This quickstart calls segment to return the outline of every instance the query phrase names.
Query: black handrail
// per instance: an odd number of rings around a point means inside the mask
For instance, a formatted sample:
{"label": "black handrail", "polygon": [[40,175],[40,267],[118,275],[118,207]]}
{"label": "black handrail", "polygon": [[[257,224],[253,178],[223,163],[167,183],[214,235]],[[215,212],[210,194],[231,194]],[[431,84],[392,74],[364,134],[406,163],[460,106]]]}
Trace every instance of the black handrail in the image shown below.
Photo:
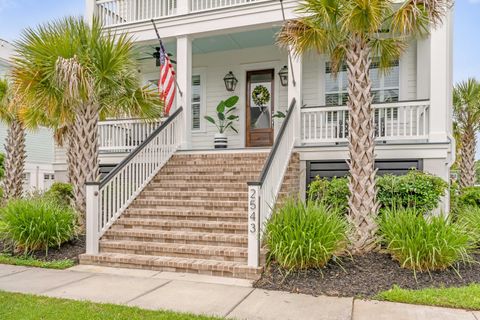
{"label": "black handrail", "polygon": [[[380,104],[395,104],[400,103],[419,102],[423,102],[430,101],[430,99],[414,99],[412,100],[404,100],[392,102],[386,102],[376,103],[372,103],[372,107],[373,106]],[[303,106],[301,109],[323,108],[332,107],[346,107],[347,105],[328,106],[324,105],[322,106]]]}
{"label": "black handrail", "polygon": [[294,97],[287,112],[287,116],[283,122],[272,149],[269,155],[265,164],[264,165],[259,177],[259,180],[254,182],[248,182],[248,185],[263,185],[263,184],[270,169],[272,162],[276,155],[281,142],[285,132],[287,126],[290,120],[291,116],[295,109],[296,105],[296,100]]}
{"label": "black handrail", "polygon": [[99,189],[103,188],[109,181],[113,179],[113,177],[125,167],[132,159],[134,157],[147,146],[149,142],[150,142],[168,126],[183,110],[183,107],[180,107],[163,123],[144,141],[136,148],[123,160],[106,176],[101,181],[99,184]]}

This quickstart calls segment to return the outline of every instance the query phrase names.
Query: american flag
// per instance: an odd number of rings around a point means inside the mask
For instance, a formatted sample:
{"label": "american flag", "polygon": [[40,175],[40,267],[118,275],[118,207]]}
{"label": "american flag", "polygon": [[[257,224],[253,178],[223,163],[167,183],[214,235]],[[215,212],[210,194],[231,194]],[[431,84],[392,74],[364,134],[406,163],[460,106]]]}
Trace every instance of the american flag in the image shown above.
{"label": "american flag", "polygon": [[160,51],[160,71],[159,88],[160,98],[164,101],[165,105],[165,115],[169,116],[168,115],[175,99],[175,71],[168,55],[165,50],[163,44],[161,44]]}

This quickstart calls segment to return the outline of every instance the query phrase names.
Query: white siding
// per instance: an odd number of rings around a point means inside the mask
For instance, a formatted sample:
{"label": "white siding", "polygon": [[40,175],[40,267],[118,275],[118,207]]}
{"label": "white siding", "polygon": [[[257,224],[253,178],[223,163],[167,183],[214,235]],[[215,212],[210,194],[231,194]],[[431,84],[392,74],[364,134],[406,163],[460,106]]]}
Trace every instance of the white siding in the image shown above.
{"label": "white siding", "polygon": [[[53,137],[51,131],[45,128],[41,128],[32,132],[27,131],[26,140],[27,163],[37,163],[52,164],[54,157],[53,158],[54,148]],[[4,147],[8,129],[5,124],[0,124],[0,138],[1,148],[2,152],[6,152]]]}
{"label": "white siding", "polygon": [[[303,66],[303,104],[309,106],[321,106],[325,105],[325,63],[327,60],[326,56],[312,52],[305,54]],[[417,53],[416,42],[413,42],[402,56],[400,60],[400,100],[412,100],[416,99],[417,83]]]}

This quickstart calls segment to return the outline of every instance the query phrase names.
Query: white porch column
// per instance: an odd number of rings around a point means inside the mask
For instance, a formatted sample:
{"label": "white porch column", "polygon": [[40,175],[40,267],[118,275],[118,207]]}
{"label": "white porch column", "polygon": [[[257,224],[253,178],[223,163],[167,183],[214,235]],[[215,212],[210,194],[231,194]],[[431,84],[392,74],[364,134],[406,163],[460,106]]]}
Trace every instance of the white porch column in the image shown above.
{"label": "white porch column", "polygon": [[192,68],[192,40],[187,36],[181,36],[177,38],[177,77],[178,85],[183,94],[182,96],[177,89],[177,107],[183,106],[184,113],[183,118],[183,128],[182,132],[183,134],[181,148],[183,149],[187,149],[191,148],[191,90]]}
{"label": "white porch column", "polygon": [[295,130],[295,143],[297,146],[300,142],[301,136],[301,108],[303,105],[303,91],[302,87],[303,79],[303,60],[301,56],[292,56],[291,61],[289,58],[289,68],[288,91],[288,104],[289,108],[294,97],[296,101],[296,107],[295,112],[298,114],[293,118],[296,119]]}
{"label": "white porch column", "polygon": [[430,39],[430,97],[431,103],[429,115],[430,115],[430,142],[443,142],[447,141],[447,135],[450,130],[452,120],[450,116],[452,96],[452,82],[451,75],[452,63],[451,56],[450,19],[448,15],[446,21],[439,27],[432,31]]}
{"label": "white porch column", "polygon": [[92,23],[96,8],[96,0],[86,0],[85,14],[85,18],[87,22]]}

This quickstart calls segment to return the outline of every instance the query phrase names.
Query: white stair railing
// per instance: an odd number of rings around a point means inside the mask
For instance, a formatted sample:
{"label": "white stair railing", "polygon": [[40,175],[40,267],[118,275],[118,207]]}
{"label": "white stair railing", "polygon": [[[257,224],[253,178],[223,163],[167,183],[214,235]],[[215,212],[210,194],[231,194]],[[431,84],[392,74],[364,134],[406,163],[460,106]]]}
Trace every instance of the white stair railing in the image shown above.
{"label": "white stair railing", "polygon": [[122,120],[112,120],[102,121],[98,123],[99,137],[99,148],[100,152],[131,152],[150,136],[161,124],[163,120],[156,120],[148,121],[141,119],[126,119]]}
{"label": "white stair railing", "polygon": [[181,139],[182,108],[179,108],[138,147],[100,182],[91,182],[86,184],[86,210],[87,254],[97,254],[99,250],[99,240],[102,236],[122,214],[173,155],[180,145]]}
{"label": "white stair railing", "polygon": [[288,110],[287,115],[283,122],[272,149],[263,168],[258,181],[248,183],[248,265],[252,267],[258,267],[260,263],[260,243],[265,223],[269,219],[281,188],[282,184],[295,144],[295,126],[297,125],[296,100],[293,99]]}
{"label": "white stair railing", "polygon": [[[373,105],[374,111],[373,122],[375,130],[375,140],[384,141],[419,140],[424,140],[428,139],[429,133],[429,109],[430,101],[409,101],[390,103],[377,104]],[[301,139],[301,144],[330,143],[348,142],[348,106],[340,106],[338,107],[304,107],[301,111],[301,122],[302,126]]]}

